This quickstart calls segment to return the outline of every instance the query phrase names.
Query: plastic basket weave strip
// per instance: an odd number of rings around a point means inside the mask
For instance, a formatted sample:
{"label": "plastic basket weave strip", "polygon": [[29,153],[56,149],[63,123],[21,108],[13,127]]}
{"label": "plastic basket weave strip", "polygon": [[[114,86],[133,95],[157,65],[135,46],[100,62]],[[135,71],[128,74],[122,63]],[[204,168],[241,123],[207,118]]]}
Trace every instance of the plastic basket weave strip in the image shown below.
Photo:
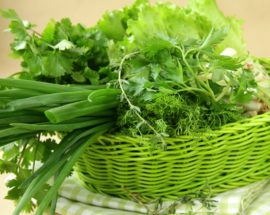
{"label": "plastic basket weave strip", "polygon": [[166,138],[167,149],[165,150],[159,148],[153,149],[148,139],[135,138],[118,135],[110,135],[100,137],[98,142],[87,149],[76,165],[76,170],[84,186],[93,191],[99,192],[124,198],[130,198],[130,193],[139,193],[141,197],[148,201],[160,197],[167,199],[175,199],[179,197],[201,189],[207,184],[212,188],[211,192],[215,194],[246,185],[265,178],[270,177],[270,113],[266,113],[261,115],[234,123],[228,124],[224,126],[219,130],[192,137],[190,136],[180,136],[176,138]]}

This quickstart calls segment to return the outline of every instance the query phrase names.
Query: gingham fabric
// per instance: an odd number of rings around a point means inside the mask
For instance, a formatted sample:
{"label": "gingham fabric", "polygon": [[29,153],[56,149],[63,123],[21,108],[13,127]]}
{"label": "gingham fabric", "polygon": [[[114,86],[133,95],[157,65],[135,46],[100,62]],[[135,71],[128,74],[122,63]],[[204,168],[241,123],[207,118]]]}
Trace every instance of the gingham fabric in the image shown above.
{"label": "gingham fabric", "polygon": [[[80,185],[76,177],[72,176],[65,181],[59,192],[59,197],[57,205],[57,212],[62,215],[140,215],[148,213],[145,207],[135,202],[100,194],[94,193],[87,190]],[[270,215],[270,182],[268,179],[263,181],[257,182],[247,186],[220,194],[213,199],[216,201],[216,206],[212,214],[219,215]],[[187,205],[178,205],[175,214],[187,214],[189,211],[199,215],[207,214],[209,211],[203,207],[199,202],[196,202],[195,206]],[[169,201],[164,206],[171,204]]]}
{"label": "gingham fabric", "polygon": [[250,206],[247,211],[247,214],[250,215],[270,215],[270,181],[263,191],[259,196]]}

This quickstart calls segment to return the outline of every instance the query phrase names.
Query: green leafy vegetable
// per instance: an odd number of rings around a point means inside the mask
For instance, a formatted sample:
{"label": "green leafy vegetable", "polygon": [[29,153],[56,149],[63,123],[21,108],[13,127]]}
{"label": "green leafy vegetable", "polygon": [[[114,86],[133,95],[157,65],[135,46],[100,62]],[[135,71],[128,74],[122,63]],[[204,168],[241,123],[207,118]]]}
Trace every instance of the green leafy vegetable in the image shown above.
{"label": "green leafy vegetable", "polygon": [[[0,146],[4,153],[3,158],[0,162],[0,172],[14,173],[14,178],[6,184],[10,189],[6,198],[15,200],[18,204],[13,215],[20,214],[22,210],[32,211],[35,206],[39,206],[35,214],[42,214],[49,206],[53,215],[57,198],[57,191],[63,181],[70,173],[75,162],[83,151],[101,135],[111,132],[135,136],[151,135],[154,147],[161,144],[166,150],[166,137],[173,137],[181,135],[196,135],[206,131],[218,129],[224,125],[252,115],[248,109],[255,103],[258,107],[255,114],[262,113],[269,110],[270,80],[270,64],[268,59],[259,59],[249,56],[243,41],[240,20],[224,16],[217,6],[215,0],[189,0],[188,7],[180,7],[170,3],[159,3],[152,5],[146,0],[136,0],[132,6],[105,13],[95,26],[89,28],[79,24],[73,25],[68,18],[57,21],[51,19],[41,34],[36,32],[33,24],[22,20],[14,10],[2,11],[3,17],[10,20],[9,30],[15,36],[11,46],[13,53],[22,59],[22,71],[7,79],[0,79]],[[225,55],[228,48],[238,53],[233,56]],[[55,180],[49,182],[50,177]]]}
{"label": "green leafy vegetable", "polygon": [[243,55],[247,55],[247,50],[246,45],[243,38],[242,27],[242,21],[234,17],[225,17],[218,7],[216,1],[214,0],[188,0],[188,3],[191,10],[195,11],[204,16],[212,23],[213,27],[218,28],[219,28],[223,27],[228,28],[228,33],[225,39],[222,43],[218,45],[218,49],[220,52],[229,47],[234,48],[237,52],[239,56]]}

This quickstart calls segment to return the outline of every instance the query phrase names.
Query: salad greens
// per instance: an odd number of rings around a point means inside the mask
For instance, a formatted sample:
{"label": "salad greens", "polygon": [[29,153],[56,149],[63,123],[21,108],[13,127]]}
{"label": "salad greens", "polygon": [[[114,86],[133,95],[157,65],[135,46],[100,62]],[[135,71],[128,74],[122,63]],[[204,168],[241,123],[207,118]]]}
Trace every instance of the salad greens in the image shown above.
{"label": "salad greens", "polygon": [[[258,59],[249,55],[242,37],[241,23],[238,19],[224,16],[217,6],[215,0],[189,0],[188,7],[180,7],[170,3],[159,3],[152,5],[146,0],[136,0],[132,6],[105,13],[95,26],[89,28],[80,24],[74,25],[66,18],[59,21],[51,20],[41,33],[35,31],[33,24],[22,20],[13,9],[2,11],[3,17],[10,20],[9,30],[15,36],[10,48],[13,54],[21,58],[22,71],[0,81],[0,145],[5,153],[0,163],[0,172],[9,172],[14,174],[14,179],[10,180],[7,185],[10,189],[7,198],[19,201],[14,215],[19,214],[23,210],[32,210],[34,205],[39,205],[36,214],[42,214],[50,205],[52,214],[54,213],[57,191],[59,187],[72,168],[77,159],[84,150],[101,135],[110,132],[136,136],[151,135],[154,145],[166,147],[166,136],[195,135],[199,133],[219,129],[222,125],[239,120],[245,117],[268,111],[270,90],[269,59]],[[233,55],[225,54],[230,50],[236,53]],[[41,162],[41,167],[37,168],[37,162]],[[60,140],[59,144],[55,138],[55,134]]]}
{"label": "salad greens", "polygon": [[215,0],[189,0],[188,2],[189,4],[190,9],[191,8],[200,14],[207,17],[211,22],[213,26],[213,27],[218,28],[222,27],[223,28],[228,28],[229,33],[228,33],[226,37],[222,43],[218,45],[218,50],[221,51],[229,47],[230,47],[236,50],[239,56],[248,54],[245,42],[243,37],[242,30],[242,21],[238,19],[235,17],[225,17],[221,11],[219,9]]}

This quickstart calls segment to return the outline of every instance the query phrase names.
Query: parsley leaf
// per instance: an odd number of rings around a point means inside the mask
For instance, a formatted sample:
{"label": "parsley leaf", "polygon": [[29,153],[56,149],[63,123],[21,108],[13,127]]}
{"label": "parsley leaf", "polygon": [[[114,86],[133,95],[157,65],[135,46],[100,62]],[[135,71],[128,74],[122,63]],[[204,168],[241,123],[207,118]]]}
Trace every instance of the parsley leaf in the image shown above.
{"label": "parsley leaf", "polygon": [[55,77],[60,77],[66,74],[66,73],[70,73],[72,70],[72,63],[69,59],[65,57],[60,53],[56,51],[55,51],[47,57],[45,62],[44,65],[45,69],[43,73],[43,75]]}

